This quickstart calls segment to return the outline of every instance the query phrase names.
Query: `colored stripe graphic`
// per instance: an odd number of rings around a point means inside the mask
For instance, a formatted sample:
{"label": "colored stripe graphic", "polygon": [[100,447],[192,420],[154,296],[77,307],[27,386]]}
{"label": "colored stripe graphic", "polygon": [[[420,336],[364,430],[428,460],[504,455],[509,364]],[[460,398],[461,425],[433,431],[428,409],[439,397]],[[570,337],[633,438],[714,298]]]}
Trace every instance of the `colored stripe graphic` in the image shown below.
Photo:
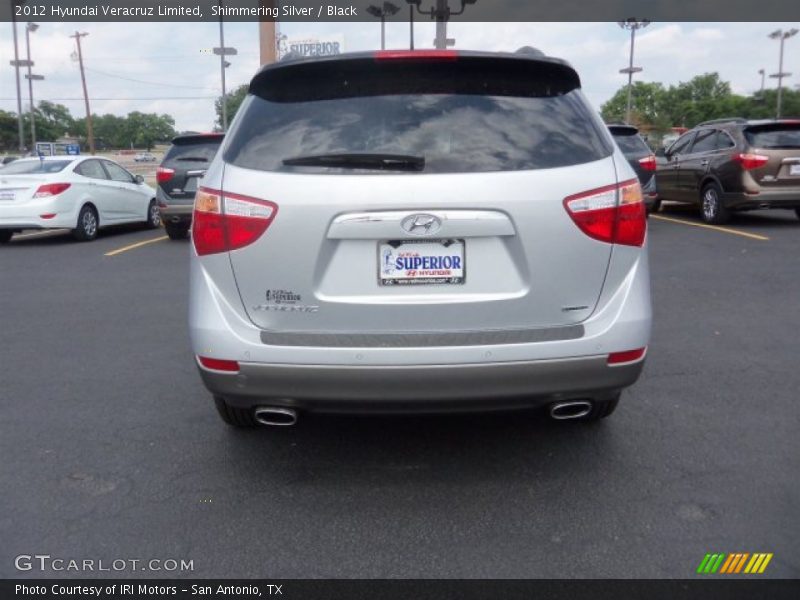
{"label": "colored stripe graphic", "polygon": [[697,574],[763,574],[774,555],[771,553],[733,553],[729,554],[721,553],[707,553],[702,560],[697,569]]}

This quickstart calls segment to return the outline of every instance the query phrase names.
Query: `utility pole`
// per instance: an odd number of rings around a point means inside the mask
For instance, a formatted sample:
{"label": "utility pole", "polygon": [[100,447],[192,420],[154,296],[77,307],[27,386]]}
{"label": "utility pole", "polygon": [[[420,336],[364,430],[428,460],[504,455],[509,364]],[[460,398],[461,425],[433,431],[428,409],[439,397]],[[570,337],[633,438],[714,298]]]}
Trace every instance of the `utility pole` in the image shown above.
{"label": "utility pole", "polygon": [[632,82],[633,74],[644,70],[640,67],[634,67],[633,63],[634,59],[634,48],[636,31],[649,25],[650,21],[645,19],[628,18],[626,21],[618,22],[619,26],[624,29],[630,30],[631,34],[630,44],[629,65],[627,68],[620,69],[620,73],[628,75],[626,113],[626,123],[630,124],[632,107]]}
{"label": "utility pole", "polygon": [[32,67],[34,64],[31,59],[30,38],[30,33],[35,32],[39,27],[36,23],[28,22],[26,28],[26,44],[27,54],[28,72],[26,76],[28,80],[29,89],[30,111],[31,141],[31,151],[36,152],[36,140],[35,115],[35,106],[33,92],[33,81],[39,81],[45,78],[41,75],[36,75],[32,73]]}
{"label": "utility pole", "polygon": [[14,59],[10,64],[15,67],[16,77],[17,105],[18,133],[18,148],[20,153],[23,153],[25,148],[24,141],[24,135],[22,111],[21,86],[20,79],[20,73],[19,69],[21,65],[19,58],[18,46],[17,25],[15,16],[14,4],[11,5],[11,13],[13,32],[14,54]]}
{"label": "utility pole", "polygon": [[796,29],[785,31],[778,29],[767,36],[772,39],[776,39],[780,40],[779,68],[778,72],[770,75],[770,78],[778,78],[777,96],[776,119],[780,119],[782,111],[782,82],[785,77],[790,77],[791,73],[783,71],[784,44],[785,40],[797,34],[800,30]]}
{"label": "utility pole", "polygon": [[88,91],[87,87],[83,60],[82,55],[81,38],[90,35],[86,32],[80,33],[77,30],[74,35],[70,36],[76,40],[78,57],[80,69],[85,105],[87,124],[87,139],[89,146],[90,155],[95,155],[95,148],[92,117],[90,107]]}
{"label": "utility pole", "polygon": [[410,50],[414,50],[414,6],[409,3],[409,37],[410,35],[409,42],[410,40],[409,46]]}
{"label": "utility pole", "polygon": [[[260,57],[260,65],[275,63],[278,59],[277,44],[278,38],[277,25],[277,20],[260,20],[259,25]],[[277,10],[277,0],[259,0],[259,6],[269,10],[271,15]]]}
{"label": "utility pole", "polygon": [[763,68],[758,70],[758,72],[761,76],[761,85],[759,95],[761,97],[763,97],[765,85],[765,68],[764,70]]}

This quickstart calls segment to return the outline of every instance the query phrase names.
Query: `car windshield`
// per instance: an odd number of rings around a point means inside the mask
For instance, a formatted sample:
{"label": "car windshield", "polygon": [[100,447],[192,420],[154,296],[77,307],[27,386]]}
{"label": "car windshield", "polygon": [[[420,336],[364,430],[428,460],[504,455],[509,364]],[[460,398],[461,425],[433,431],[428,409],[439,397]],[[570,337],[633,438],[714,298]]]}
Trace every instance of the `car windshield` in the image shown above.
{"label": "car windshield", "polygon": [[745,130],[745,136],[749,144],[757,148],[800,148],[800,124],[796,125],[774,125],[757,128],[752,128]]}
{"label": "car windshield", "polygon": [[[344,75],[333,69],[315,74],[313,89],[302,83],[308,78],[288,79],[255,90],[246,100],[225,149],[225,161],[244,168],[266,171],[347,174],[357,171],[367,173],[471,173],[553,168],[592,162],[611,154],[601,132],[602,124],[595,118],[580,89],[559,80],[557,74],[537,72],[537,64],[507,67],[504,63],[456,67],[456,63],[439,72],[432,71],[436,65],[393,65],[398,71],[383,71],[372,63],[360,68],[342,63],[340,69],[351,69]],[[411,157],[414,168],[388,168],[386,157]]]}
{"label": "car windshield", "polygon": [[651,153],[650,149],[644,141],[636,134],[632,135],[614,135],[614,138],[624,155],[636,155],[647,154]]}
{"label": "car windshield", "polygon": [[33,174],[47,174],[60,172],[65,169],[73,161],[69,160],[41,160],[34,159],[30,160],[18,160],[11,163],[2,168],[2,175]]}

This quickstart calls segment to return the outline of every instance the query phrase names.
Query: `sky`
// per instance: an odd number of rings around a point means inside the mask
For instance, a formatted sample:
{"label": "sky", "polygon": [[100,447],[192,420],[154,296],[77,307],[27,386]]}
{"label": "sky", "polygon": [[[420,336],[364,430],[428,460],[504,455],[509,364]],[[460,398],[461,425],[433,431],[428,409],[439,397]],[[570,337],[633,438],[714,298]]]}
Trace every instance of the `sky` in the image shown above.
{"label": "sky", "polygon": [[[208,51],[220,43],[217,23],[42,23],[31,39],[34,73],[44,75],[46,80],[34,83],[34,101],[45,99],[66,105],[76,117],[85,116],[78,64],[72,57],[76,44],[69,36],[77,30],[89,33],[82,41],[92,113],[125,115],[133,110],[172,114],[178,130],[211,130],[215,120],[213,100],[221,91],[219,59]],[[778,69],[779,43],[766,37],[774,29],[800,28],[800,23],[653,23],[637,33],[635,65],[645,69],[635,79],[674,84],[714,70],[739,94],[749,94],[761,88],[760,68],[774,74]],[[628,64],[629,33],[610,23],[450,23],[447,35],[456,39],[455,49],[499,51],[513,51],[522,46],[535,46],[549,55],[567,59],[579,72],[585,94],[597,109],[626,83],[626,76],[617,72]],[[380,44],[380,23],[282,23],[279,31],[293,39],[342,35],[346,51],[375,50]],[[239,49],[226,75],[229,90],[248,82],[259,66],[257,23],[226,23],[224,44]],[[0,23],[0,109],[16,112],[16,86],[13,66],[13,43],[11,23]],[[784,70],[795,74],[784,81],[788,88],[800,83],[800,35],[786,41]],[[408,48],[408,23],[387,23],[387,48]],[[435,26],[428,22],[415,23],[416,48],[432,48]],[[25,52],[24,22],[18,25],[21,59]],[[24,111],[28,106],[27,80],[22,79]],[[776,79],[766,79],[766,87],[776,87]]]}

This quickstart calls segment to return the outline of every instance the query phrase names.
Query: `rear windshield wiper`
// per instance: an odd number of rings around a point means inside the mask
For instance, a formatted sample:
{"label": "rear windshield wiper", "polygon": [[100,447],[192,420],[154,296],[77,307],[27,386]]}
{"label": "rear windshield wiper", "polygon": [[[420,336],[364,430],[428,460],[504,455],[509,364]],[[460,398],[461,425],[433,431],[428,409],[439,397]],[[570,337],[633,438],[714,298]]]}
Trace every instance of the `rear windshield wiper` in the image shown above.
{"label": "rear windshield wiper", "polygon": [[338,153],[334,154],[325,154],[301,156],[283,159],[282,163],[286,166],[314,166],[356,169],[403,171],[423,171],[425,166],[425,158],[420,156],[376,153]]}

